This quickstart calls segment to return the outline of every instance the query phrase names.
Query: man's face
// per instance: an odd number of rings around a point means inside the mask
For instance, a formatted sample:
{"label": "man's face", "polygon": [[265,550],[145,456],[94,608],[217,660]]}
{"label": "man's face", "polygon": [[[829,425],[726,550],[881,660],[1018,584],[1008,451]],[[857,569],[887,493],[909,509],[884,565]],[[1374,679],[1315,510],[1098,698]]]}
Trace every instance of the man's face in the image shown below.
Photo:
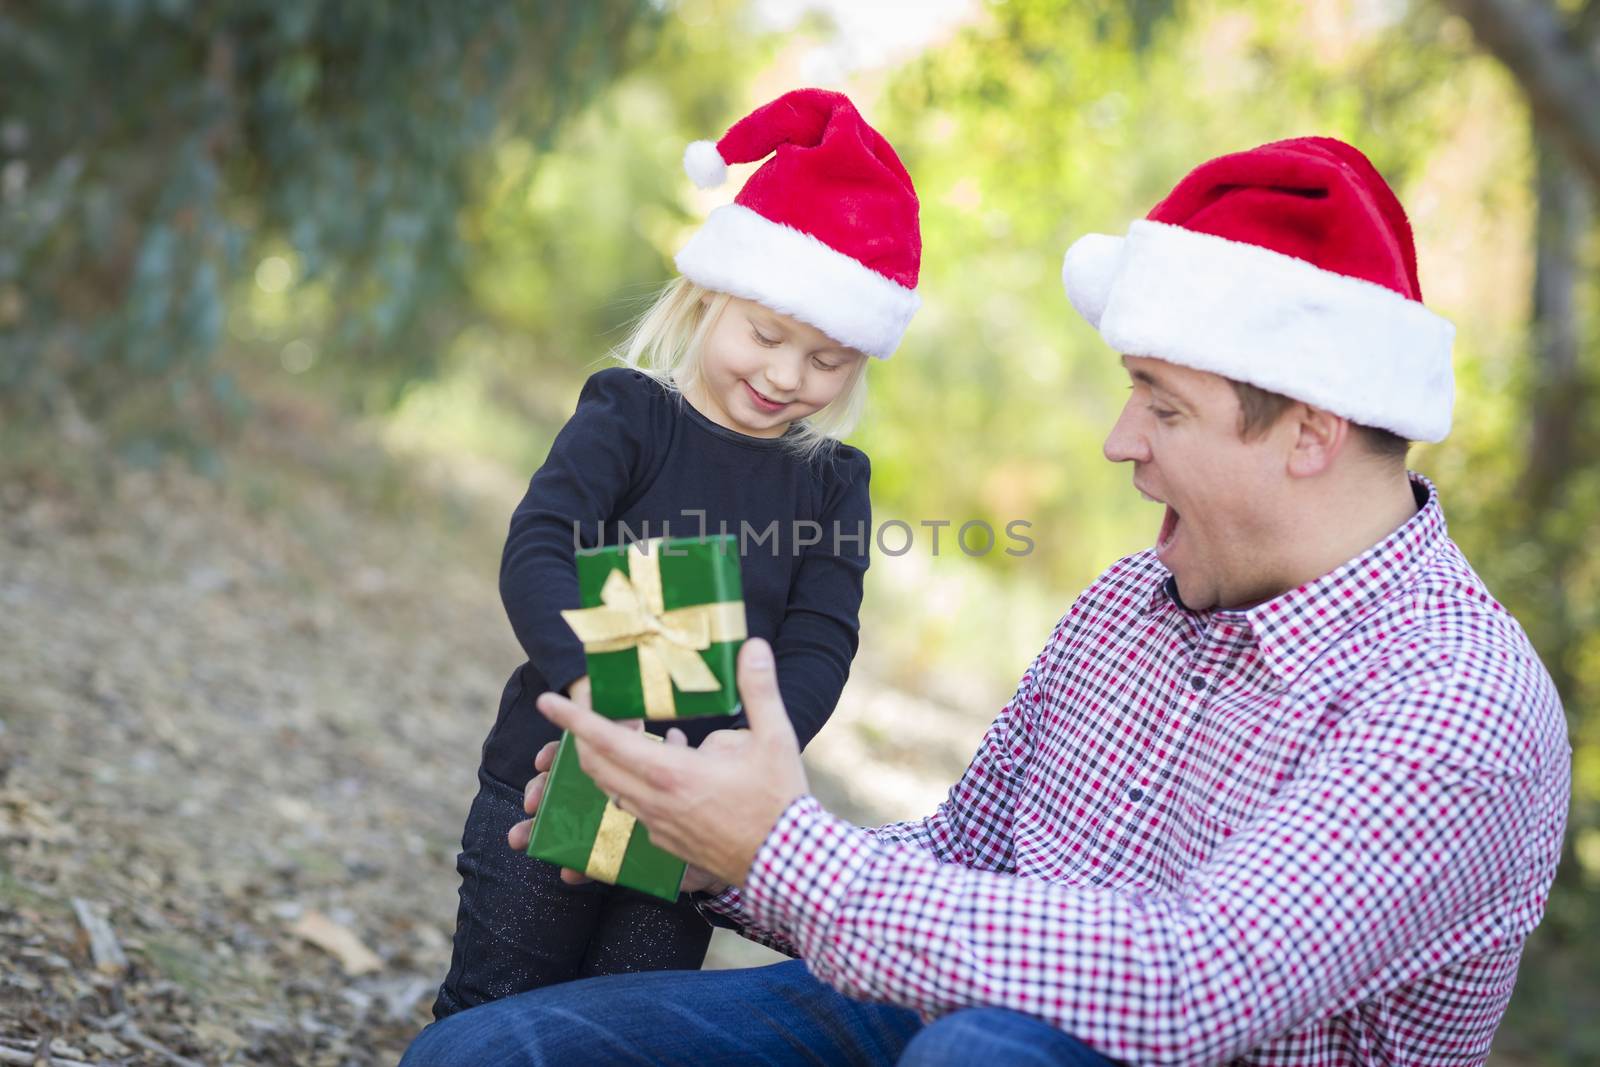
{"label": "man's face", "polygon": [[1103,448],[1109,461],[1134,463],[1133,482],[1142,495],[1166,505],[1156,544],[1157,557],[1172,571],[1183,603],[1196,610],[1244,607],[1282,592],[1275,584],[1282,552],[1281,524],[1275,521],[1283,512],[1288,484],[1286,420],[1250,441],[1240,439],[1240,406],[1232,385],[1224,377],[1148,358],[1128,356],[1122,361],[1132,380],[1131,393]]}

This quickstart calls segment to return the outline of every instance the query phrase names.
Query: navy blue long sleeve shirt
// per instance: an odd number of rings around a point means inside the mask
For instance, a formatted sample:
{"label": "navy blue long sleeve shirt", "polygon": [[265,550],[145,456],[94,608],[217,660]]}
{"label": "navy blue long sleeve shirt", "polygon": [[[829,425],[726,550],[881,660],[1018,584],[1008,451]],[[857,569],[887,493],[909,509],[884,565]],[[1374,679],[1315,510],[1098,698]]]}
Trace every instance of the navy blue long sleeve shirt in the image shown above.
{"label": "navy blue long sleeve shirt", "polygon": [[[584,384],[574,416],[564,426],[512,518],[501,564],[500,590],[513,629],[528,658],[505,686],[496,725],[483,746],[483,765],[492,776],[520,788],[533,773],[532,758],[541,746],[560,734],[533,706],[539,692],[564,689],[587,672],[582,646],[558,612],[580,606],[573,548],[618,544],[630,538],[726,533],[740,536],[741,574],[748,632],[772,642],[780,690],[802,746],[815,736],[835,707],[858,644],[858,614],[872,533],[868,490],[870,466],[865,453],[838,443],[814,458],[804,460],[780,440],[749,437],[715,424],[657,381],[626,367],[599,370]],[[713,730],[743,723],[721,717],[647,723],[658,734],[675,724],[696,745]]]}

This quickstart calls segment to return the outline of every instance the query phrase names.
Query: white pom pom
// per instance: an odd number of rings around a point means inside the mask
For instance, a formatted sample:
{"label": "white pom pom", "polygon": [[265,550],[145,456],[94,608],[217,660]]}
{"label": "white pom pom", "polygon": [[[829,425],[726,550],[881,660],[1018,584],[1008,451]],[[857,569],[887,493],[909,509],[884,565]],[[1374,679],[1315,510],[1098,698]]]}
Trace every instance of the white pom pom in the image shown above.
{"label": "white pom pom", "polygon": [[1089,323],[1097,328],[1108,303],[1120,264],[1125,238],[1100,234],[1089,234],[1079,238],[1064,255],[1062,275],[1065,289],[1071,303]]}
{"label": "white pom pom", "polygon": [[726,178],[727,167],[712,141],[702,140],[689,143],[684,154],[684,169],[696,186],[702,189],[711,189],[720,186]]}

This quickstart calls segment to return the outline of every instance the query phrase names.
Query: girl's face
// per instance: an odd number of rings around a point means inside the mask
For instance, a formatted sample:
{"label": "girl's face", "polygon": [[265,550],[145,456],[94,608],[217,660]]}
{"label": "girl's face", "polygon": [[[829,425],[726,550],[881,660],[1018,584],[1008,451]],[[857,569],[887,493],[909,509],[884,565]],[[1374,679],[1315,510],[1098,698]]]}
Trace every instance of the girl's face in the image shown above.
{"label": "girl's face", "polygon": [[716,424],[752,437],[779,437],[796,421],[820,410],[840,396],[862,370],[865,357],[859,350],[844,347],[813,327],[748,300],[731,296],[720,316],[709,328],[700,351],[698,379],[685,395],[693,406]]}

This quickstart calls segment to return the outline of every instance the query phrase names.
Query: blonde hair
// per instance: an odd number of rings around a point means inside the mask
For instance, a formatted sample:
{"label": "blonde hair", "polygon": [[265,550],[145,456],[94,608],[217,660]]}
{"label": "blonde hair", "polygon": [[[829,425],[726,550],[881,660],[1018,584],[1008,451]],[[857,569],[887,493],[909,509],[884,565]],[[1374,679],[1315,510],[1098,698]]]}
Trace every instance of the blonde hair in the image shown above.
{"label": "blonde hair", "polygon": [[[700,374],[700,353],[705,337],[729,304],[730,294],[709,290],[680,275],[667,285],[634,324],[626,340],[612,353],[620,362],[651,377],[679,394],[697,385]],[[807,459],[817,456],[855,429],[866,403],[866,364],[869,357],[863,356],[849,372],[853,378],[830,404],[793,424],[797,428],[784,437],[785,443]]]}

